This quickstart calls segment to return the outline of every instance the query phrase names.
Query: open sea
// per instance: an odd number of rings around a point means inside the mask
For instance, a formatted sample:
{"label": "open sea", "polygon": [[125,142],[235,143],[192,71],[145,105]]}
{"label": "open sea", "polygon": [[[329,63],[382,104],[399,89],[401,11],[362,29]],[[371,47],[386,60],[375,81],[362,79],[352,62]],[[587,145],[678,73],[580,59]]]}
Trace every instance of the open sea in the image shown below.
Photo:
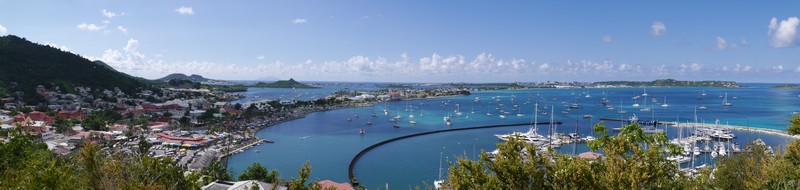
{"label": "open sea", "polygon": [[[800,89],[777,89],[769,88],[773,84],[747,84],[748,88],[671,88],[547,89],[489,91],[475,92],[471,95],[407,101],[400,101],[380,103],[370,107],[360,107],[312,113],[304,118],[279,124],[259,131],[257,135],[262,138],[274,140],[275,144],[262,144],[230,157],[228,161],[228,169],[236,176],[248,166],[257,161],[269,168],[278,170],[283,178],[297,177],[297,170],[308,160],[312,167],[311,178],[321,180],[329,179],[339,182],[348,182],[348,166],[352,158],[365,147],[390,138],[411,134],[443,129],[529,122],[534,121],[534,104],[539,103],[538,122],[559,121],[564,123],[556,127],[557,132],[566,134],[576,132],[582,137],[589,135],[597,137],[590,128],[601,118],[627,119],[635,114],[642,120],[693,122],[695,118],[695,107],[706,106],[706,110],[697,110],[696,116],[699,122],[725,124],[761,128],[785,130],[792,112],[800,112]],[[447,132],[408,138],[383,145],[365,154],[355,167],[355,174],[359,182],[369,189],[397,188],[404,189],[430,184],[438,178],[440,160],[453,161],[458,157],[475,158],[482,151],[492,152],[501,141],[493,135],[528,130],[529,126],[510,127]],[[262,98],[287,97],[306,99],[323,97],[339,89],[332,87],[314,89],[274,89],[252,88],[243,94],[255,101],[254,95]],[[737,137],[733,141],[743,147],[748,141],[758,138],[777,149],[791,140],[783,136],[733,130]],[[580,153],[589,151],[585,144],[568,144],[556,150],[562,153]],[[714,162],[707,153],[697,157],[695,165]],[[681,130],[677,128],[667,127],[669,138],[676,138]],[[403,118],[397,122],[402,128],[395,128],[389,119],[398,115]],[[620,122],[605,122],[609,129],[621,126]],[[452,126],[447,126],[442,117],[452,115]],[[538,126],[539,134],[548,134],[548,126]],[[725,93],[732,106],[722,106]],[[642,112],[638,109],[646,106],[652,108],[653,112]],[[578,104],[581,108],[567,110],[571,104]],[[648,96],[633,100],[633,96],[642,96],[646,89]],[[501,110],[507,111],[506,118],[500,118]],[[611,110],[603,104],[603,98],[607,99]],[[415,125],[410,124],[410,115],[414,115]],[[627,114],[618,114],[619,109],[627,110]],[[702,92],[706,93],[702,101],[698,99]],[[358,134],[362,127],[367,134]],[[669,106],[661,107],[665,101]],[[582,118],[588,114],[593,118]],[[636,102],[642,106],[633,107]],[[447,166],[444,162],[445,175]]]}

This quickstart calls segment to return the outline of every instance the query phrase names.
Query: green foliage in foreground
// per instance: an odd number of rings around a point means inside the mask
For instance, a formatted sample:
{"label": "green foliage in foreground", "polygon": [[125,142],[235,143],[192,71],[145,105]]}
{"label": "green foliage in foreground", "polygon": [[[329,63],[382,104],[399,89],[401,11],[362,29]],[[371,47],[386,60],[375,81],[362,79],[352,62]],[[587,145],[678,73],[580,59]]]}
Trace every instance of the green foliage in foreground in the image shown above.
{"label": "green foliage in foreground", "polygon": [[787,127],[787,132],[791,135],[795,135],[800,134],[800,114],[793,114],[791,119],[790,119],[787,121],[791,124]]}
{"label": "green foliage in foreground", "polygon": [[665,159],[665,155],[676,154],[681,150],[677,146],[668,144],[665,134],[645,135],[638,124],[625,125],[618,136],[607,136],[607,128],[602,123],[595,125],[595,132],[603,135],[588,144],[593,151],[602,150],[606,155],[596,160],[578,158],[571,155],[558,154],[551,151],[543,153],[537,152],[534,145],[527,144],[518,139],[514,139],[502,144],[498,144],[499,153],[493,162],[486,153],[482,153],[479,160],[470,160],[466,158],[460,158],[454,163],[449,163],[450,167],[446,186],[453,189],[797,189],[800,182],[800,139],[786,145],[786,153],[768,154],[765,146],[751,145],[745,147],[754,151],[721,158],[717,163],[716,170],[702,169],[693,176],[687,175],[678,169],[677,165]]}
{"label": "green foliage in foreground", "polygon": [[[15,131],[9,142],[0,143],[0,189],[171,189],[199,189],[203,186],[216,180],[231,180],[230,176],[225,168],[217,163],[213,163],[206,170],[199,173],[187,172],[172,160],[168,158],[156,158],[140,153],[139,149],[126,153],[112,153],[101,149],[99,145],[87,142],[79,152],[65,156],[56,155],[47,150],[44,144],[34,140],[29,136]],[[302,178],[285,181],[280,181],[275,171],[274,182],[280,185],[292,187],[292,189],[320,189],[314,182],[306,183],[312,168],[306,163],[299,171]],[[266,178],[253,178],[261,181]]]}

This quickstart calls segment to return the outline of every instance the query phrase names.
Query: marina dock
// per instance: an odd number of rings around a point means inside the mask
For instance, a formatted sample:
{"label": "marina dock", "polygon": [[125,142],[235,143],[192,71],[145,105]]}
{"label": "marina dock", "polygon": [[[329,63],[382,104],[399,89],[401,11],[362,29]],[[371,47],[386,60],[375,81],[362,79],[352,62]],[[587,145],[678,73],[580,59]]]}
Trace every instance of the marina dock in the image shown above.
{"label": "marina dock", "polygon": [[783,136],[789,138],[800,139],[800,135],[791,135],[786,132],[787,131],[772,129],[759,128],[751,127],[731,125],[719,124],[697,123],[681,123],[672,126],[679,127],[698,127],[719,128],[733,130],[753,132],[763,133]]}
{"label": "marina dock", "polygon": [[219,161],[228,156],[241,152],[259,144],[264,143],[274,143],[274,141],[265,139],[262,139],[258,137],[254,137],[256,140],[253,141],[248,143],[243,146],[227,151],[222,151],[217,157],[217,161]]}

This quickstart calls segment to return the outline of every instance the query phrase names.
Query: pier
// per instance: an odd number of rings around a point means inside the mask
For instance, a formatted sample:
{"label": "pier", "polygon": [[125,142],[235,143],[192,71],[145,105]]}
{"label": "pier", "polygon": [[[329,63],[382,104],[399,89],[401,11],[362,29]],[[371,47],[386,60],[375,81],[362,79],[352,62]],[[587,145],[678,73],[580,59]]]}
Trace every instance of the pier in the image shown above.
{"label": "pier", "polygon": [[232,150],[221,152],[223,153],[217,156],[217,161],[221,161],[222,159],[226,157],[243,151],[259,144],[264,143],[274,143],[274,141],[270,140],[262,139],[258,137],[252,137],[257,140],[255,140],[251,142],[249,142],[240,147],[238,147]]}
{"label": "pier", "polygon": [[719,124],[697,123],[679,123],[674,127],[698,127],[719,128],[733,130],[753,132],[763,133],[777,135],[795,139],[800,139],[800,135],[791,135],[786,132],[787,131],[772,129],[760,128],[741,126],[731,125]]}
{"label": "pier", "polygon": [[[392,138],[378,142],[365,148],[355,155],[351,161],[348,168],[348,176],[352,185],[357,187],[359,184],[356,179],[354,174],[354,170],[355,166],[362,156],[374,149],[385,144],[395,141],[409,138],[414,137],[432,134],[447,132],[469,130],[478,129],[495,128],[506,127],[521,126],[532,125],[535,123],[520,123],[516,124],[509,124],[497,125],[481,126],[473,127],[457,128],[431,131],[413,134]],[[538,122],[537,125],[547,125],[551,124],[551,122]],[[552,122],[552,124],[557,124],[559,125],[563,122]]]}
{"label": "pier", "polygon": [[[642,125],[653,125],[654,123],[658,125],[673,125],[676,123],[674,122],[655,121],[643,121],[639,120],[635,122]],[[599,120],[603,121],[607,121],[624,122],[629,123],[632,121],[628,119],[610,118],[601,118]]]}

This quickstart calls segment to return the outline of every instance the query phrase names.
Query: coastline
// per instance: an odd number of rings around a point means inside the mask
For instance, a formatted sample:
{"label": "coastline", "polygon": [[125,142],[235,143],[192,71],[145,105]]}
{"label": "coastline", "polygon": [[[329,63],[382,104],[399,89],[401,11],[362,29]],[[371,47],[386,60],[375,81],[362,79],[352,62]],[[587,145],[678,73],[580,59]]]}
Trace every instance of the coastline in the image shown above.
{"label": "coastline", "polygon": [[269,142],[273,142],[272,141],[264,139],[257,137],[253,137],[254,140],[248,142],[242,146],[239,147],[232,150],[226,151],[228,152],[223,152],[219,155],[216,158],[217,161],[220,161],[226,157],[234,154],[242,152],[252,147],[261,143]]}
{"label": "coastline", "polygon": [[734,130],[752,132],[763,133],[768,134],[777,135],[793,139],[800,139],[800,135],[791,135],[786,132],[782,130],[762,128],[752,127],[741,126],[721,124],[697,123],[681,123],[672,126],[679,127],[713,127]]}
{"label": "coastline", "polygon": [[306,115],[311,113],[342,109],[356,107],[360,107],[371,106],[376,103],[358,103],[356,104],[351,104],[329,107],[316,109],[304,110],[297,112],[293,112],[289,113],[289,116],[277,118],[274,120],[267,121],[266,123],[259,125],[255,125],[253,129],[255,131],[253,135],[255,139],[259,139],[257,141],[251,142],[246,145],[224,153],[217,157],[217,160],[222,160],[227,157],[235,155],[256,145],[260,143],[274,143],[270,140],[262,139],[254,134],[263,129],[286,122],[298,119],[305,118]]}
{"label": "coastline", "polygon": [[[253,136],[256,138],[261,139],[254,134],[260,132],[260,130],[277,125],[282,123],[299,119],[305,118],[306,115],[317,112],[321,112],[342,109],[360,107],[364,107],[373,106],[380,103],[389,101],[373,101],[371,102],[362,102],[346,104],[335,106],[320,108],[304,109],[292,111],[288,113],[288,116],[284,117],[275,118],[274,120],[268,120],[265,124],[257,125],[253,126],[254,132]],[[231,151],[224,153],[217,157],[218,160],[222,160],[229,156],[232,156],[240,152],[248,149],[256,145],[258,143],[252,143]],[[418,98],[404,98],[397,101],[406,101],[426,99],[444,98],[458,96],[464,96],[462,95],[447,95],[445,96],[441,96]],[[258,142],[271,142],[271,141],[262,139]]]}

